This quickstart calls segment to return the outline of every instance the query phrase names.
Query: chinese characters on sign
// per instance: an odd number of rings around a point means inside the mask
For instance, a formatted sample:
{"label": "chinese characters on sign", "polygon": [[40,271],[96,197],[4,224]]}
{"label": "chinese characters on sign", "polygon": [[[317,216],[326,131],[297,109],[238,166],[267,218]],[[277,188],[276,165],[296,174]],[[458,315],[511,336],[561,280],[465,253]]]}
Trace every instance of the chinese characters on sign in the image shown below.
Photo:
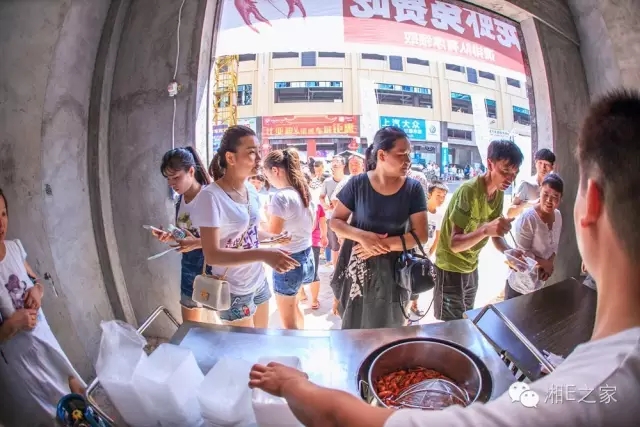
{"label": "chinese characters on sign", "polygon": [[476,11],[443,1],[428,0],[344,0],[345,34],[345,42],[374,43],[378,44],[382,42],[381,37],[385,39],[384,43],[390,43],[417,48],[441,51],[446,53],[483,61],[524,72],[522,52],[517,28],[510,23]]}
{"label": "chinese characters on sign", "polygon": [[359,136],[358,116],[340,116],[328,115],[326,116],[276,116],[263,118],[262,134],[266,137],[302,137],[335,136],[354,137]]}
{"label": "chinese characters on sign", "polygon": [[554,404],[561,404],[565,402],[596,403],[608,404],[617,402],[615,396],[617,387],[606,384],[597,388],[589,387],[581,387],[573,385],[557,385],[553,384],[548,390],[544,402]]}
{"label": "chinese characters on sign", "polygon": [[397,127],[405,131],[410,139],[416,141],[440,142],[440,123],[436,121],[428,121],[424,119],[399,117],[381,116],[380,119],[380,127],[391,126]]}

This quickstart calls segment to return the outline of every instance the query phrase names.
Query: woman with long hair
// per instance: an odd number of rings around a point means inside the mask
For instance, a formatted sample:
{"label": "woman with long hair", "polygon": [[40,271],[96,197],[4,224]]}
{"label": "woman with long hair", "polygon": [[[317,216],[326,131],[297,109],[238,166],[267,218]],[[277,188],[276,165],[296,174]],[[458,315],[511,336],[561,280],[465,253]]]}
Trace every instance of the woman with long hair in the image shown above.
{"label": "woman with long hair", "polygon": [[222,322],[236,326],[266,328],[268,324],[268,304],[271,294],[266,278],[263,262],[282,274],[300,265],[287,252],[276,248],[258,248],[260,240],[274,235],[259,231],[260,213],[260,202],[257,190],[246,178],[256,175],[260,167],[259,143],[254,131],[247,126],[231,126],[225,131],[217,151],[212,160],[209,170],[214,179],[213,183],[202,190],[198,197],[192,214],[194,224],[200,228],[201,241],[206,264],[212,267],[212,274],[224,278],[230,284],[231,298],[231,308],[218,312]]}
{"label": "woman with long hair", "polygon": [[182,229],[187,236],[183,239],[176,239],[172,233],[164,231],[153,231],[154,236],[164,243],[176,242],[175,245],[182,254],[181,267],[180,294],[180,303],[183,320],[199,322],[204,320],[202,306],[192,299],[193,289],[193,283],[197,275],[202,273],[204,262],[204,256],[201,245],[199,229],[193,224],[192,215],[195,199],[203,187],[210,184],[211,180],[198,154],[194,148],[188,146],[170,150],[165,153],[162,159],[160,170],[170,186],[179,196],[175,208],[175,221],[176,227]]}
{"label": "woman with long hair", "polygon": [[0,423],[9,426],[48,426],[55,425],[56,405],[61,398],[70,393],[83,393],[85,386],[60,346],[49,325],[41,308],[44,291],[42,284],[26,259],[27,253],[19,240],[5,240],[8,229],[8,206],[6,198],[0,189],[0,282],[5,286],[0,286],[0,388],[3,392],[0,408]]}
{"label": "woman with long hair", "polygon": [[407,177],[411,162],[411,147],[406,133],[397,127],[384,127],[376,133],[373,142],[366,150],[366,168],[368,172],[352,177],[338,195],[338,202],[329,225],[344,240],[331,284],[334,294],[338,301],[338,312],[342,319],[342,329],[361,329],[405,326],[410,295],[403,295],[396,281],[396,263],[403,249],[401,235],[409,250],[418,245],[410,231],[414,233],[420,242],[427,240],[427,210],[425,194],[419,182]]}
{"label": "woman with long hair", "polygon": [[303,315],[297,303],[296,297],[303,283],[311,283],[314,278],[314,261],[312,247],[312,236],[315,213],[315,209],[311,202],[310,190],[305,176],[301,168],[299,156],[296,150],[290,148],[283,150],[275,150],[269,153],[264,160],[264,172],[267,179],[277,190],[271,199],[268,210],[269,220],[268,232],[278,235],[285,230],[292,236],[290,242],[281,246],[285,250],[291,253],[291,257],[297,261],[299,265],[295,268],[283,273],[275,270],[273,274],[273,286],[283,328],[288,329],[304,329]]}

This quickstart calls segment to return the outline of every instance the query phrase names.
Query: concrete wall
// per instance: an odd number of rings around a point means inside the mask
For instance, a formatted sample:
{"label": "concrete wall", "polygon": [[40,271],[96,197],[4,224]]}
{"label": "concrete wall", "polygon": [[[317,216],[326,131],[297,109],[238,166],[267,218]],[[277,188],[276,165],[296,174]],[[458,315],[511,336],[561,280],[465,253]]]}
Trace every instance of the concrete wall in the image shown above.
{"label": "concrete wall", "polygon": [[109,3],[102,0],[14,1],[2,2],[0,17],[0,106],[0,185],[8,196],[10,209],[9,236],[21,239],[29,255],[28,260],[40,276],[52,277],[45,287],[44,311],[62,346],[82,375],[90,374],[100,338],[99,321],[113,317],[100,273],[88,199],[86,146],[89,93],[97,47]]}
{"label": "concrete wall", "polygon": [[640,0],[569,0],[569,5],[573,14],[581,42],[580,48],[585,69],[590,94],[592,98],[614,88],[621,86],[640,88]]}

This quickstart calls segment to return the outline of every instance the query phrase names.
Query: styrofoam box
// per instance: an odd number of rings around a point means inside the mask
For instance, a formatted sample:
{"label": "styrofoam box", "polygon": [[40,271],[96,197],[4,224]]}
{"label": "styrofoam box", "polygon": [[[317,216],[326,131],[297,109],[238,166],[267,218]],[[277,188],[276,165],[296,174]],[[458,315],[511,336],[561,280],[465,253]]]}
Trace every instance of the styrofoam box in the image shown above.
{"label": "styrofoam box", "polygon": [[177,426],[198,425],[202,423],[197,395],[197,391],[204,378],[191,350],[170,344],[165,344],[160,345],[148,358],[139,365],[134,374],[134,380],[139,394],[153,403],[153,408],[162,426]]}
{"label": "styrofoam box", "polygon": [[[258,389],[254,389],[252,395],[252,405],[258,427],[298,427],[302,425],[295,417],[291,411],[285,399],[274,396]],[[302,366],[299,358],[292,356],[282,356],[278,357],[268,357],[262,358],[257,362],[262,365],[266,365],[271,362],[275,362],[301,370]]]}
{"label": "styrofoam box", "polygon": [[222,357],[206,375],[198,390],[198,398],[203,418],[211,425],[222,427],[246,426],[256,422],[251,405],[251,394],[248,385],[252,363],[242,359]]}

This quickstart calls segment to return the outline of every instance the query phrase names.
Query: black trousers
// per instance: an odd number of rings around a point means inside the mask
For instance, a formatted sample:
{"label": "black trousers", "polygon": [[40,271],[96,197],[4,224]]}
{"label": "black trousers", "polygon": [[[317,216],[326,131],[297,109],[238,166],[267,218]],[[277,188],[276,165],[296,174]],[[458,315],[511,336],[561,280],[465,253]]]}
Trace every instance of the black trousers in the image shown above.
{"label": "black trousers", "polygon": [[436,267],[436,286],[434,292],[434,314],[436,319],[446,321],[451,320],[462,319],[465,311],[473,309],[478,286],[478,273],[477,269],[470,273],[460,273],[447,271]]}

